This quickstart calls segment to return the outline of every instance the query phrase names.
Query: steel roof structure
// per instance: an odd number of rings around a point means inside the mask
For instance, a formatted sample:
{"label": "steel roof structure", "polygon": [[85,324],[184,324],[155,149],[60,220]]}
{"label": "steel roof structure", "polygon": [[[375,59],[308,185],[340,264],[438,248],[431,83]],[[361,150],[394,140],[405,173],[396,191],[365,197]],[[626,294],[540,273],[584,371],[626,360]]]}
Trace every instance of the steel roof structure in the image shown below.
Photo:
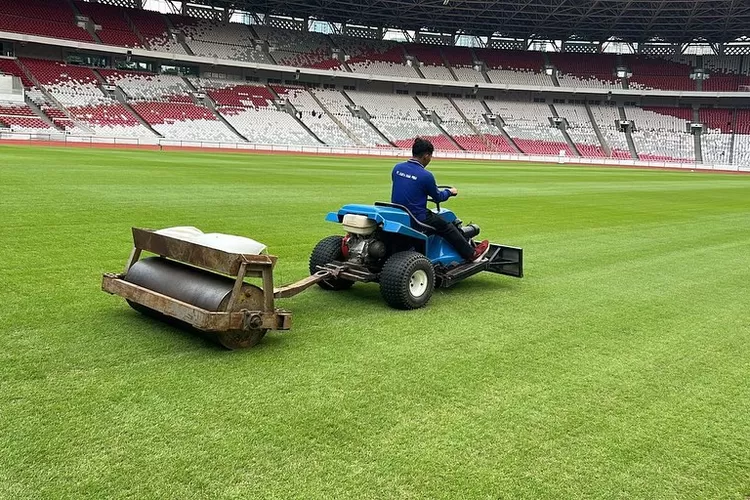
{"label": "steel roof structure", "polygon": [[289,16],[297,18],[313,17],[324,21],[446,33],[464,33],[481,36],[499,35],[522,39],[536,38],[541,39],[566,40],[572,37],[585,40],[602,41],[615,37],[628,42],[644,42],[655,38],[672,43],[686,43],[699,39],[712,43],[722,43],[750,35],[750,0],[505,0],[501,1],[471,0],[192,0],[191,3],[272,15]]}

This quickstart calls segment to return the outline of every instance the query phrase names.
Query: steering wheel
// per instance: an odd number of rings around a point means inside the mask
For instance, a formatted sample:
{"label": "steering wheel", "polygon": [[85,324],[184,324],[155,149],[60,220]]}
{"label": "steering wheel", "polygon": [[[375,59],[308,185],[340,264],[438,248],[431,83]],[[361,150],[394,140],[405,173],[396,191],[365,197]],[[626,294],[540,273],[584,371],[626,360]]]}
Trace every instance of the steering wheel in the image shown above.
{"label": "steering wheel", "polygon": [[[440,202],[432,198],[428,198],[428,201],[431,202],[435,204],[439,212],[440,209]],[[448,189],[453,189],[453,186],[443,185],[438,185],[437,188],[441,190]]]}

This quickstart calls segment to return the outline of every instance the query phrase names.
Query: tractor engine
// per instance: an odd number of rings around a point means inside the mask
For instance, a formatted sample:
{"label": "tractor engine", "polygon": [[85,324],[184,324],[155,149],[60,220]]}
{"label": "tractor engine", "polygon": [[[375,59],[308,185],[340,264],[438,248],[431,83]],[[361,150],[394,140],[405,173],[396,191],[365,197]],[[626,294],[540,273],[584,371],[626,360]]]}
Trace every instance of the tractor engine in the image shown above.
{"label": "tractor engine", "polygon": [[386,255],[387,249],[385,243],[377,238],[377,224],[372,220],[364,216],[352,214],[348,214],[343,217],[342,225],[347,232],[342,244],[342,250],[347,261],[357,263],[365,266],[379,261]]}
{"label": "tractor engine", "polygon": [[377,262],[386,256],[387,249],[385,243],[376,237],[375,234],[367,236],[359,235],[355,233],[350,233],[343,239],[343,244],[345,248],[345,255],[348,262],[355,262],[366,266]]}

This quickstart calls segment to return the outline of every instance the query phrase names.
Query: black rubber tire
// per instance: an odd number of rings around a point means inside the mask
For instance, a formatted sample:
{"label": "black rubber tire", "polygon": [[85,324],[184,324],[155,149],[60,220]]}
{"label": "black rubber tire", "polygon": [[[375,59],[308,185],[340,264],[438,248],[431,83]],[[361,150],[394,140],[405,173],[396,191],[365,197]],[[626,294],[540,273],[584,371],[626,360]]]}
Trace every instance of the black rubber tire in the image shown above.
{"label": "black rubber tire", "polygon": [[[414,251],[403,251],[394,254],[388,259],[382,269],[380,276],[380,291],[385,301],[392,307],[397,309],[410,310],[420,308],[427,304],[434,290],[435,282],[435,273],[432,264],[424,255]],[[410,289],[410,281],[415,272],[420,270],[424,271],[427,278],[427,287],[423,294],[415,298]]]}
{"label": "black rubber tire", "polygon": [[[343,236],[329,236],[320,241],[315,247],[310,257],[309,264],[309,270],[311,275],[319,271],[318,266],[323,266],[334,261],[342,261],[344,259],[341,248]],[[355,282],[343,279],[330,279],[317,283],[320,287],[326,290],[345,290],[350,288]]]}

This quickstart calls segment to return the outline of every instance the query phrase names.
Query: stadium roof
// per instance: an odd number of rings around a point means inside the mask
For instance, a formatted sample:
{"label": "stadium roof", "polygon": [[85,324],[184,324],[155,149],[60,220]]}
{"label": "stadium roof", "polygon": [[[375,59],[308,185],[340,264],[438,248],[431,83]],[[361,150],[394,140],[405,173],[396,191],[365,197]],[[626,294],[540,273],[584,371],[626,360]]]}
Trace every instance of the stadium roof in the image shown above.
{"label": "stadium roof", "polygon": [[496,1],[474,0],[211,0],[193,0],[193,3],[233,8],[258,13],[298,17],[314,17],[325,21],[449,33],[462,32],[486,37],[495,34],[517,38],[568,39],[574,36],[585,40],[604,41],[614,36],[630,42],[644,41],[657,37],[669,42],[684,43],[701,38],[714,43],[727,42],[750,34],[750,0],[510,0]]}

